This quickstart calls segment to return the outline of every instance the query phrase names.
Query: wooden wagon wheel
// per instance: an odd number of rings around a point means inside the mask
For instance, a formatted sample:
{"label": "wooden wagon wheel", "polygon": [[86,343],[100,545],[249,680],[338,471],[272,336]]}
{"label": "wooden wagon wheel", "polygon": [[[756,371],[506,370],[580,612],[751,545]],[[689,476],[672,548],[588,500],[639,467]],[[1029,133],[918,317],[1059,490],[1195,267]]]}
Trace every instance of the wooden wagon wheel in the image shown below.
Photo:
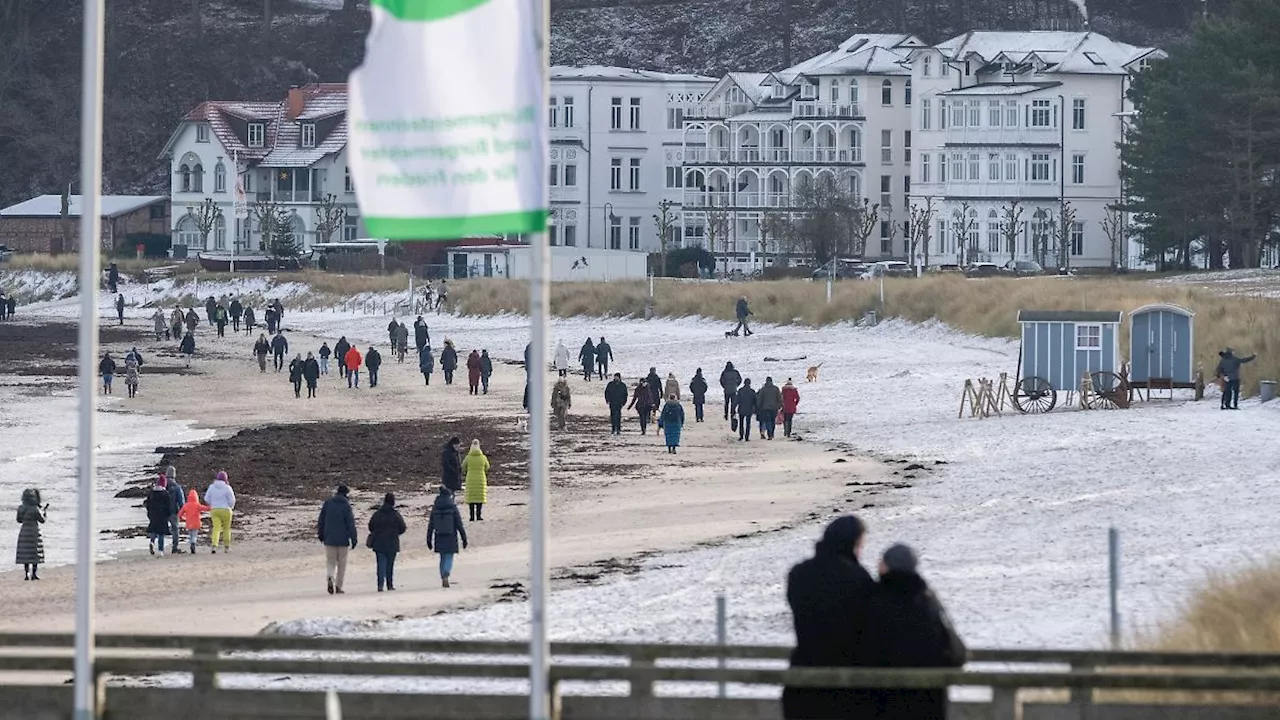
{"label": "wooden wagon wheel", "polygon": [[1090,378],[1092,389],[1087,405],[1088,409],[1109,409],[1128,408],[1130,404],[1129,396],[1130,390],[1128,383],[1121,375],[1113,372],[1100,371],[1091,373]]}
{"label": "wooden wagon wheel", "polygon": [[1017,383],[1012,394],[1012,400],[1015,407],[1023,414],[1036,414],[1049,412],[1056,406],[1057,398],[1057,392],[1048,381],[1039,377],[1031,376],[1020,379]]}

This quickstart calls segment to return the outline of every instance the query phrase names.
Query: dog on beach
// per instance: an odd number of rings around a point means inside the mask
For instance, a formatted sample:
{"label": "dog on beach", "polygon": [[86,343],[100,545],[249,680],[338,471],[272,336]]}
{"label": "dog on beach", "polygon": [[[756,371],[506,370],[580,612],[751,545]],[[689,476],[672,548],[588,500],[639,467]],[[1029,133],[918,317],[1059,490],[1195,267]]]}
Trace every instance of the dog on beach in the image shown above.
{"label": "dog on beach", "polygon": [[524,415],[516,417],[516,426],[518,431],[523,432],[528,432],[528,426],[529,420],[528,416],[522,416]]}
{"label": "dog on beach", "polygon": [[737,336],[735,335],[738,334],[732,331],[726,331],[725,334],[725,338]]}
{"label": "dog on beach", "polygon": [[823,363],[809,367],[806,374],[806,382],[817,382],[819,378],[819,370]]}

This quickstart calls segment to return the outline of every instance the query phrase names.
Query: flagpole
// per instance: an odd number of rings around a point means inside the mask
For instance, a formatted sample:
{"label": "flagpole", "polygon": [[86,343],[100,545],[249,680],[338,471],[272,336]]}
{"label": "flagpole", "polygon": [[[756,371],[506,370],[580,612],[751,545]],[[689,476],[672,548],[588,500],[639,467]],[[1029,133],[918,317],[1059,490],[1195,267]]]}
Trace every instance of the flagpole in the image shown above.
{"label": "flagpole", "polygon": [[[530,236],[531,254],[530,307],[531,337],[529,385],[530,472],[531,608],[530,661],[530,720],[550,720],[553,699],[550,695],[549,656],[546,611],[550,579],[547,558],[548,533],[549,429],[545,383],[549,305],[548,277],[550,261],[546,227]],[[536,42],[541,57],[539,78],[543,89],[538,95],[543,104],[535,115],[540,123],[549,91],[550,0],[531,0],[534,6]],[[550,207],[547,174],[544,169],[539,173],[543,208]],[[543,132],[543,147],[537,148],[538,156],[545,164],[549,149]]]}
{"label": "flagpole", "polygon": [[94,525],[96,462],[96,430],[95,423],[97,382],[95,373],[98,350],[98,318],[102,141],[101,130],[103,110],[103,57],[105,0],[84,0],[83,35],[80,183],[81,187],[79,255],[80,317],[78,340],[79,425],[78,430],[78,493],[74,681],[74,720],[91,720],[95,717],[96,681],[94,666],[94,549],[96,537]]}

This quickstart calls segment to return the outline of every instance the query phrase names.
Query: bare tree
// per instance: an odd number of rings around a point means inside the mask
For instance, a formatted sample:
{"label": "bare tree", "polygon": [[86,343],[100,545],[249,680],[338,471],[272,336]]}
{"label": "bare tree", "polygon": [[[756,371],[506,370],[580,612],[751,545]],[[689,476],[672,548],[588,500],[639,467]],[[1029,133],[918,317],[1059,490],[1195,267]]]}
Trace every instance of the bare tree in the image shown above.
{"label": "bare tree", "polygon": [[1055,224],[1052,213],[1048,208],[1041,207],[1036,209],[1032,216],[1031,230],[1031,244],[1033,259],[1043,267],[1048,265],[1051,249],[1049,245],[1053,228]]}
{"label": "bare tree", "polygon": [[203,248],[208,248],[208,238],[216,227],[218,222],[223,216],[221,208],[210,198],[206,198],[199,206],[188,206],[188,212],[201,236]]}
{"label": "bare tree", "polygon": [[881,234],[882,242],[882,253],[884,240],[888,240],[889,254],[892,258],[896,244],[896,240],[900,229],[894,218],[895,212],[892,205],[881,206],[884,229],[887,229],[887,238],[883,230]]}
{"label": "bare tree", "polygon": [[1126,239],[1126,229],[1124,225],[1124,218],[1122,210],[1117,205],[1107,205],[1104,217],[1100,222],[1104,234],[1108,239],[1110,251],[1110,265],[1113,270],[1121,266],[1123,244]]}
{"label": "bare tree", "polygon": [[880,205],[871,203],[869,199],[864,198],[861,205],[856,207],[853,220],[853,233],[855,241],[851,255],[860,260],[865,258],[867,242],[878,226]]}
{"label": "bare tree", "polygon": [[658,203],[659,213],[653,215],[660,251],[660,274],[664,276],[668,275],[667,258],[672,230],[678,218],[677,214],[673,210],[674,202],[665,198]]}
{"label": "bare tree", "polygon": [[271,253],[276,241],[276,237],[283,227],[288,224],[285,210],[277,204],[269,200],[262,200],[255,203],[251,209],[252,216],[258,221],[261,240],[262,249]]}
{"label": "bare tree", "polygon": [[761,255],[761,266],[766,268],[769,251],[769,245],[771,240],[776,250],[775,254],[781,254],[787,250],[783,249],[788,245],[791,227],[785,214],[781,212],[764,210],[759,223],[759,248]]}
{"label": "bare tree", "polygon": [[343,228],[347,212],[345,207],[338,203],[336,196],[332,194],[326,194],[316,208],[316,224],[315,229],[317,241],[322,242],[330,242],[334,234]]}
{"label": "bare tree", "polygon": [[721,242],[726,275],[728,270],[728,257],[730,242],[730,219],[728,210],[722,207],[711,205],[706,208],[705,235],[709,250],[715,253],[717,242]]}
{"label": "bare tree", "polygon": [[1009,254],[1009,264],[1013,263],[1016,257],[1017,241],[1024,211],[1020,200],[1014,199],[1003,207],[1001,213],[1001,231],[1006,243],[1006,249]]}
{"label": "bare tree", "polygon": [[1057,222],[1053,227],[1056,235],[1058,268],[1069,269],[1072,246],[1072,233],[1077,217],[1077,212],[1070,202],[1064,200],[1060,205]]}
{"label": "bare tree", "polygon": [[796,190],[792,201],[793,213],[793,232],[796,244],[818,265],[839,256],[842,250],[842,240],[848,239],[847,244],[856,244],[856,221],[859,210],[854,197],[833,182],[822,179],[817,182],[800,185]]}
{"label": "bare tree", "polygon": [[978,248],[975,234],[978,229],[978,221],[972,212],[973,208],[968,202],[964,202],[952,212],[952,219],[958,253],[958,264],[963,266],[976,260]]}
{"label": "bare tree", "polygon": [[908,235],[910,261],[914,261],[919,252],[921,256],[921,268],[927,268],[929,264],[929,245],[933,220],[935,213],[933,197],[925,197],[923,202],[917,201],[911,205],[910,213],[909,236]]}

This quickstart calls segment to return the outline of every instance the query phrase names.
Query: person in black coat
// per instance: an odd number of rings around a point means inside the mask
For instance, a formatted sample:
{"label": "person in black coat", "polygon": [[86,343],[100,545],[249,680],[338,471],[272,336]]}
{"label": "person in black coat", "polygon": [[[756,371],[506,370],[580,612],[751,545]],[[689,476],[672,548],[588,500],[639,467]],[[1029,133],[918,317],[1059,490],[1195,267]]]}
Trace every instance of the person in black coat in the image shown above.
{"label": "person in black coat", "polygon": [[688,386],[692,397],[692,401],[695,409],[695,422],[704,422],[704,414],[705,396],[708,389],[708,385],[700,367],[698,368],[694,376],[690,381]]}
{"label": "person in black coat", "polygon": [[250,335],[256,326],[256,319],[254,311],[251,307],[246,307],[244,310],[244,318],[246,335]]}
{"label": "person in black coat", "polygon": [[295,398],[301,398],[301,388],[303,380],[304,362],[299,353],[290,363],[288,367],[289,379],[293,386],[295,393]]}
{"label": "person in black coat", "polygon": [[191,359],[195,351],[195,342],[194,337],[191,331],[187,331],[179,345],[179,349],[184,358],[186,367],[190,367]]}
{"label": "person in black coat", "polygon": [[596,365],[597,353],[596,348],[591,338],[589,336],[580,349],[579,360],[584,373],[584,380],[590,381]]}
{"label": "person in black coat", "polygon": [[757,410],[757,393],[751,386],[751,379],[743,379],[742,387],[737,390],[734,401],[738,418],[737,428],[739,433],[740,441],[750,441],[751,435],[752,419]]}
{"label": "person in black coat", "polygon": [[343,335],[333,348],[333,354],[334,360],[339,370],[340,379],[346,379],[347,371],[345,365],[345,356],[351,345]]}
{"label": "person in black coat", "polygon": [[450,340],[445,340],[445,346],[440,355],[440,365],[445,379],[446,385],[451,385],[453,380],[453,374],[457,367],[458,363],[457,351]]}
{"label": "person in black coat", "polygon": [[441,474],[442,484],[454,492],[462,491],[463,483],[463,477],[459,450],[461,441],[459,437],[453,436],[447,442],[441,452]]}
{"label": "person in black coat", "polygon": [[274,369],[278,372],[284,368],[285,364],[284,357],[288,350],[288,342],[282,332],[271,339],[270,343],[273,355],[273,363]]}
{"label": "person in black coat", "polygon": [[602,335],[595,346],[596,358],[596,366],[598,378],[602,380],[608,374],[609,364],[613,359],[611,347]]}
{"label": "person in black coat", "polygon": [[376,387],[378,383],[378,370],[381,364],[381,356],[372,345],[368,350],[365,356],[365,366],[368,371],[369,379],[369,387]]}
{"label": "person in black coat", "polygon": [[320,374],[320,367],[318,362],[315,358],[312,353],[308,353],[307,358],[304,362],[303,369],[303,376],[307,386],[308,398],[315,398]]}
{"label": "person in black coat", "polygon": [[725,367],[720,376],[720,384],[724,393],[724,418],[727,422],[731,417],[731,413],[736,413],[736,409],[734,405],[736,398],[736,393],[743,380],[739,371],[735,369],[732,362],[727,362]]}
{"label": "person in black coat", "polygon": [[468,540],[462,518],[454,499],[454,491],[442,486],[430,512],[426,541],[428,548],[440,554],[440,574],[443,588],[450,587],[450,576],[452,571],[454,557],[459,551],[459,537],[463,549],[467,548]]}
{"label": "person in black coat", "polygon": [[611,429],[611,434],[620,435],[622,423],[622,412],[628,401],[629,393],[626,383],[622,381],[620,374],[614,374],[613,378],[607,385],[604,392],[604,397],[609,408]]}
{"label": "person in black coat", "polygon": [[244,307],[238,298],[234,298],[230,303],[228,310],[233,327],[233,332],[239,333],[241,318],[244,312]]}
{"label": "person in black coat", "polygon": [[344,484],[338,486],[334,495],[323,503],[317,522],[317,530],[318,538],[325,548],[327,571],[327,590],[329,594],[342,594],[346,567],[349,551],[357,546],[358,540],[354,514],[349,501],[349,488]]}
{"label": "person in black coat", "polygon": [[656,367],[651,367],[649,373],[645,379],[646,383],[646,387],[650,393],[653,411],[656,414],[661,407],[663,399],[663,382],[660,376],[656,372]]}
{"label": "person in black coat", "polygon": [[396,499],[394,493],[386,493],[382,506],[368,520],[368,546],[375,553],[378,592],[382,592],[384,588],[388,591],[394,591],[394,566],[396,557],[400,549],[400,536],[406,532],[406,523],[396,508]]}
{"label": "person in black coat", "polygon": [[429,332],[429,328],[420,314],[414,322],[415,345],[420,353],[422,348],[430,343]]}
{"label": "person in black coat", "polygon": [[[864,524],[854,516],[844,516],[830,523],[816,546],[814,557],[799,563],[790,571],[787,582],[787,600],[793,615],[796,644],[790,659],[791,668],[816,667],[835,668],[869,666],[873,658],[864,640],[870,607],[876,588],[874,581],[858,560],[865,533]],[[876,699],[869,690],[854,688],[802,688],[786,687],[782,695],[783,713],[785,720],[860,720],[877,717]]]}
{"label": "person in black coat", "polygon": [[[870,604],[863,641],[869,652],[869,664],[878,667],[907,668],[958,668],[964,665],[967,651],[940,602],[917,571],[917,559],[913,550],[905,544],[896,544],[885,552],[879,568],[880,582]],[[947,720],[947,689],[881,689],[873,691],[880,720]]]}
{"label": "person in black coat", "polygon": [[147,532],[149,540],[149,550],[152,555],[157,554],[157,543],[159,556],[165,555],[164,547],[165,539],[170,531],[169,517],[177,513],[173,500],[167,488],[167,478],[163,474],[158,477],[155,484],[146,497],[143,504],[146,511],[148,521]]}
{"label": "person in black coat", "polygon": [[116,299],[115,304],[119,325],[124,325],[124,317],[125,301],[122,294],[118,294]]}

